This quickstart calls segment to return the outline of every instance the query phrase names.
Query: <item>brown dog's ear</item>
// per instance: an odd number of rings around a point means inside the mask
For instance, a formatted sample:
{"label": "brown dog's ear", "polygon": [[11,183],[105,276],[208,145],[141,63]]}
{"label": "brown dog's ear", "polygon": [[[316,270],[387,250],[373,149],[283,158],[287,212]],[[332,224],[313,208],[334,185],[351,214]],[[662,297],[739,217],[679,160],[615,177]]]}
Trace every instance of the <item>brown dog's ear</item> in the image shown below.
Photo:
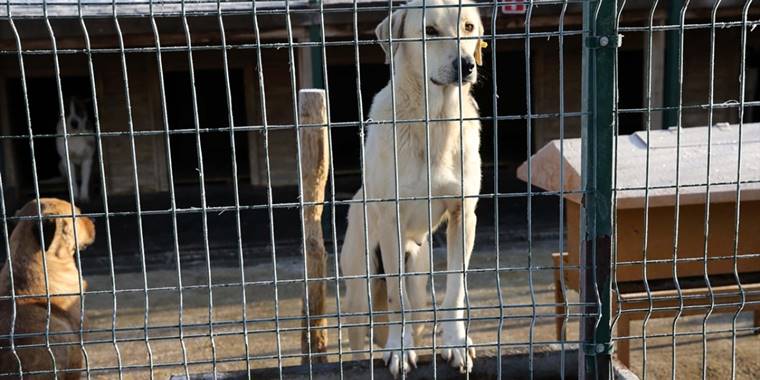
{"label": "brown dog's ear", "polygon": [[49,251],[53,243],[54,239],[57,234],[57,227],[58,221],[55,219],[44,219],[41,224],[42,226],[42,234],[40,234],[40,224],[35,220],[30,220],[33,235],[36,243],[41,245],[41,236],[45,245],[44,249]]}
{"label": "brown dog's ear", "polygon": [[93,243],[96,235],[95,230],[95,224],[91,218],[82,216],[77,216],[77,239],[76,243],[80,249],[84,249]]}
{"label": "brown dog's ear", "polygon": [[[52,254],[61,259],[70,259],[75,251],[73,235],[72,221],[70,217],[57,217],[59,218],[46,219],[42,220],[43,232],[42,236],[44,239],[46,254]],[[32,229],[36,243],[40,244],[40,231],[38,221],[32,221]]]}
{"label": "brown dog's ear", "polygon": [[387,41],[392,38],[393,39],[403,38],[403,25],[405,21],[406,9],[401,9],[394,12],[391,17],[387,17],[376,27],[375,32],[377,39],[380,40],[380,44],[385,53],[385,63],[389,65],[399,46],[399,42],[393,42],[392,47],[390,45]]}

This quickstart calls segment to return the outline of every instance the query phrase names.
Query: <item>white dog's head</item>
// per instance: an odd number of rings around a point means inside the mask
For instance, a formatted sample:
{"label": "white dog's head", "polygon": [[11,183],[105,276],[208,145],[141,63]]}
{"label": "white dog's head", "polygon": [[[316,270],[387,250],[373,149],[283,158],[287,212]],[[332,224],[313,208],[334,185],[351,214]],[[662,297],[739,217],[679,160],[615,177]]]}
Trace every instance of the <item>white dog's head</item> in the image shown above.
{"label": "white dog's head", "polygon": [[423,77],[423,50],[421,41],[405,42],[395,42],[395,39],[422,38],[423,34],[432,40],[426,41],[427,71],[426,79],[438,86],[458,85],[461,67],[461,82],[468,85],[477,81],[477,66],[482,64],[482,48],[486,46],[481,40],[484,30],[478,10],[470,0],[462,0],[460,8],[460,0],[425,0],[425,25],[423,25],[422,0],[415,0],[407,4],[411,9],[399,9],[380,23],[375,31],[378,40],[387,41],[391,36],[394,41],[391,48],[387,42],[381,43],[386,55],[386,64],[393,58],[395,71],[401,70],[398,65],[405,65],[402,69]]}
{"label": "white dog's head", "polygon": [[76,97],[72,97],[69,101],[68,108],[66,115],[66,125],[68,133],[75,133],[87,131],[89,130],[89,106],[88,102]]}

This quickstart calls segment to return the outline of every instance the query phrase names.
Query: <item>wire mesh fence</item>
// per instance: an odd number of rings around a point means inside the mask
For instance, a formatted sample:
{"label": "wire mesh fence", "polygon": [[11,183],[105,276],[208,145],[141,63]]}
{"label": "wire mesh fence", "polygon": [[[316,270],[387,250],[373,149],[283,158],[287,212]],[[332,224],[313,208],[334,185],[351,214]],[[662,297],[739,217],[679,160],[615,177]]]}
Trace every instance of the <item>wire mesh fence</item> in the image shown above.
{"label": "wire mesh fence", "polygon": [[[716,373],[733,378],[752,377],[742,366],[741,336],[757,334],[758,322],[756,281],[750,273],[756,272],[758,247],[750,236],[757,228],[746,217],[753,204],[752,195],[759,171],[743,161],[757,149],[754,143],[758,118],[751,115],[757,95],[757,79],[749,79],[753,70],[746,62],[757,48],[748,44],[757,19],[750,2],[704,4],[704,22],[690,22],[688,16],[694,5],[687,1],[667,3],[665,20],[656,20],[657,2],[650,6],[648,18],[628,27],[621,26],[626,10],[622,7],[617,20],[621,33],[642,36],[645,41],[644,101],[634,107],[618,103],[617,120],[640,113],[645,130],[635,133],[647,146],[640,154],[627,153],[643,166],[636,172],[644,176],[632,181],[623,174],[627,167],[619,138],[616,159],[616,248],[613,263],[614,288],[613,327],[617,329],[618,358],[634,366],[643,377],[652,376],[657,366],[666,367],[671,377],[709,377]],[[665,50],[664,71],[658,73],[655,58],[658,44]],[[652,345],[665,345],[663,363],[654,363]],[[716,65],[723,65],[732,73],[730,81],[721,82]],[[666,80],[662,93],[656,91],[658,75]],[[639,231],[633,239],[627,223],[635,223]],[[654,130],[657,123],[670,129],[665,133]],[[640,355],[630,354],[632,344],[640,347]],[[659,318],[666,319],[660,328],[653,328]],[[690,89],[689,81],[703,83]],[[628,202],[632,197],[637,201],[635,207]],[[641,321],[640,329],[630,321]],[[623,72],[618,63],[618,75]]]}
{"label": "wire mesh fence", "polygon": [[2,154],[0,205],[6,261],[0,277],[0,377],[103,378],[340,378],[369,377],[472,378],[753,377],[760,320],[760,229],[755,222],[760,192],[760,39],[751,37],[760,21],[760,8],[751,1],[482,1],[438,0],[394,1],[26,0],[5,2],[0,10],[0,131]]}

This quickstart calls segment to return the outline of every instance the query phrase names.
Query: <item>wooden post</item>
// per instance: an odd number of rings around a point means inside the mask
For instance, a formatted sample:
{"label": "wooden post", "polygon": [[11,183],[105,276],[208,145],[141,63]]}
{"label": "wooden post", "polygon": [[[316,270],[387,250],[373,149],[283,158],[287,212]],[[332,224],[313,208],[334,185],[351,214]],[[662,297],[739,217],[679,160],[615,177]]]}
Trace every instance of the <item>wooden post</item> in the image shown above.
{"label": "wooden post", "polygon": [[[300,125],[308,125],[300,129],[301,153],[301,170],[304,202],[324,202],[325,188],[329,168],[328,164],[329,154],[327,138],[328,128],[307,126],[316,124],[327,125],[325,90],[316,89],[305,89],[299,91],[299,115]],[[305,241],[304,254],[307,261],[307,278],[324,278],[326,274],[326,252],[324,246],[321,222],[323,205],[304,206]],[[303,311],[305,316],[307,308],[310,316],[325,314],[326,282],[309,282],[307,289],[308,295],[308,306],[304,296]],[[323,318],[311,318],[311,353],[327,351],[327,320]],[[302,335],[302,353],[309,351],[305,318],[302,323],[304,329]],[[319,356],[312,359],[313,363],[327,363],[327,356]],[[307,362],[308,358],[304,356],[302,362]]]}

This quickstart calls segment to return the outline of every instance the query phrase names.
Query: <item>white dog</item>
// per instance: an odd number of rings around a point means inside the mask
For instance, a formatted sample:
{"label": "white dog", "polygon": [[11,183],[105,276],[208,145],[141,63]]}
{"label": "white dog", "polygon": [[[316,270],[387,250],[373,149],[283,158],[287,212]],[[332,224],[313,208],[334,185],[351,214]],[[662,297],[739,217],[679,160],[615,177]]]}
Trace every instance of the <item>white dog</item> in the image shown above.
{"label": "white dog", "polygon": [[[60,157],[59,169],[64,179],[71,181],[74,197],[85,202],[89,200],[90,179],[96,142],[94,136],[68,136],[68,153],[71,175],[67,172],[66,157],[66,148],[64,138],[64,125],[59,121],[57,128],[57,136],[56,143],[57,151]],[[69,100],[68,109],[65,118],[67,134],[91,133],[88,103],[73,97]],[[81,178],[76,178],[78,169]]]}
{"label": "white dog", "polygon": [[[478,10],[465,0],[465,7],[459,8],[459,0],[427,0],[426,25],[422,26],[422,8],[399,9],[375,28],[378,39],[421,38],[424,32],[431,38],[447,37],[441,40],[426,42],[427,73],[423,72],[422,42],[393,42],[392,47],[385,43],[386,63],[393,61],[395,76],[395,120],[419,120],[425,118],[424,87],[427,82],[429,119],[459,119],[461,115],[465,120],[429,122],[429,154],[426,147],[426,128],[424,123],[397,123],[398,197],[426,197],[428,193],[426,159],[430,157],[430,185],[433,196],[446,196],[451,198],[433,200],[431,206],[433,230],[447,220],[447,270],[460,272],[467,269],[474,243],[476,197],[461,199],[463,188],[465,197],[479,194],[481,184],[480,133],[477,104],[470,94],[471,85],[477,81],[477,65],[481,65],[481,49],[487,45],[478,38],[484,33]],[[417,364],[412,339],[419,341],[423,326],[414,323],[405,325],[403,337],[400,322],[400,285],[404,310],[425,308],[428,303],[428,276],[414,274],[399,281],[399,272],[430,272],[428,200],[400,201],[399,221],[396,217],[396,202],[367,202],[368,241],[365,247],[364,206],[358,203],[351,204],[347,231],[341,254],[341,268],[345,276],[366,275],[367,260],[371,274],[385,274],[391,277],[371,280],[374,305],[368,305],[366,279],[347,279],[344,311],[358,314],[388,308],[388,318],[391,322],[384,342],[386,363],[394,377]],[[366,188],[357,192],[353,199],[362,200],[364,190],[369,199],[391,199],[397,197],[394,176],[392,87],[390,83],[374,97],[369,118],[383,123],[369,126],[366,144]],[[442,356],[462,372],[470,372],[476,354],[464,328],[464,281],[462,272],[447,274],[446,291],[442,306],[449,311],[439,312],[441,338],[437,343],[449,347],[441,349]],[[365,350],[366,327],[350,328],[351,350]],[[367,324],[368,318],[354,315],[348,323]],[[382,327],[374,327],[376,337],[386,335]],[[408,6],[420,6],[423,2],[416,0]],[[418,316],[405,314],[406,322]]]}

